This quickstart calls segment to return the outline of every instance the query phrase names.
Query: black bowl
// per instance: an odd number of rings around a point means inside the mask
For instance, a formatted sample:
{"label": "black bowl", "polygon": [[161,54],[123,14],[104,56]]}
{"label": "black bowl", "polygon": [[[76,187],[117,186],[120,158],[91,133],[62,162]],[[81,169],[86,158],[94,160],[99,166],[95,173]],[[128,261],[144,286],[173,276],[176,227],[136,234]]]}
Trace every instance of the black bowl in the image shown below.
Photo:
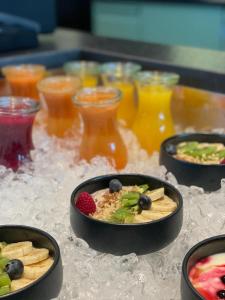
{"label": "black bowl", "polygon": [[[73,230],[77,236],[87,241],[91,247],[99,251],[119,255],[135,252],[137,254],[145,254],[159,250],[171,243],[178,235],[182,226],[183,218],[183,202],[181,194],[171,185],[156,178],[148,176],[136,174],[113,174],[93,178],[82,183],[73,191],[71,198],[70,219]],[[119,179],[124,186],[133,185],[149,184],[152,189],[163,187],[165,188],[165,193],[173,199],[178,205],[177,209],[170,215],[159,220],[141,224],[115,224],[94,219],[83,214],[75,207],[75,202],[81,192],[93,193],[101,189],[107,188],[110,180],[115,178]]]}
{"label": "black bowl", "polygon": [[63,276],[62,264],[59,247],[56,241],[47,233],[38,229],[31,227],[16,225],[4,225],[0,227],[0,241],[4,241],[10,243],[25,241],[31,241],[35,247],[43,247],[49,249],[50,255],[54,258],[54,262],[50,269],[40,278],[28,286],[17,291],[4,296],[0,296],[0,299],[15,300],[46,300],[51,299],[57,297],[61,289]]}
{"label": "black bowl", "polygon": [[225,135],[219,134],[211,134],[195,133],[193,134],[183,134],[172,137],[166,140],[161,144],[160,155],[160,164],[165,166],[169,172],[173,173],[177,180],[179,184],[183,184],[189,186],[193,185],[201,187],[206,191],[215,191],[221,187],[221,179],[225,178],[225,165],[207,165],[192,163],[176,159],[171,153],[171,150],[175,149],[177,144],[188,141],[193,141],[213,143],[221,143],[225,144]]}
{"label": "black bowl", "polygon": [[211,255],[216,254],[221,252],[225,252],[225,235],[219,235],[221,236],[216,236],[205,240],[199,243],[192,248],[190,250],[186,255],[183,261],[182,267],[181,290],[181,299],[184,300],[204,300],[204,299],[195,289],[192,285],[188,277],[189,272],[191,268],[192,267],[201,259]]}

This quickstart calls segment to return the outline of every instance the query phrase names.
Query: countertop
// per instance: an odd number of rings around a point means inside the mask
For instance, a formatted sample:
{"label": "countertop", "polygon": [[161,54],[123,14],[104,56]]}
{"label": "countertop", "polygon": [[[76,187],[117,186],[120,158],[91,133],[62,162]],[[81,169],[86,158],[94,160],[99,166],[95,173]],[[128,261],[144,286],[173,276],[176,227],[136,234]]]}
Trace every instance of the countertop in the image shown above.
{"label": "countertop", "polygon": [[[46,58],[53,54],[56,55],[61,52],[69,53],[74,50],[85,51],[89,53],[113,57],[115,59],[130,60],[142,63],[144,66],[154,68],[177,71],[185,78],[187,83],[199,87],[207,85],[212,90],[225,90],[223,82],[225,82],[225,52],[177,46],[172,46],[116,39],[94,36],[90,34],[72,30],[58,29],[52,34],[40,35],[40,46],[35,49],[23,51],[12,52],[0,55],[0,66],[12,63],[35,62],[41,57],[46,59],[46,64],[51,67],[51,62]],[[202,83],[196,84],[197,80]]]}

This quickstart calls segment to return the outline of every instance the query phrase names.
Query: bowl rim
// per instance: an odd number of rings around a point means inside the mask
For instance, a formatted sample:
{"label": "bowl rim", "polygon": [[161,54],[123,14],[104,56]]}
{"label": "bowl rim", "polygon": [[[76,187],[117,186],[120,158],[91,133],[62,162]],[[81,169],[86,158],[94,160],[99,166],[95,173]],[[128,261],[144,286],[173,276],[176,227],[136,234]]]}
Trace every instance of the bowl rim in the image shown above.
{"label": "bowl rim", "polygon": [[18,294],[19,296],[19,293],[24,291],[36,285],[50,274],[54,270],[58,263],[61,257],[60,250],[59,246],[55,239],[48,233],[38,228],[32,227],[33,226],[20,225],[9,224],[5,225],[0,225],[0,229],[12,228],[12,229],[16,228],[19,229],[23,229],[36,232],[43,236],[47,237],[47,238],[52,244],[54,246],[55,252],[54,262],[47,272],[44,273],[41,277],[25,287],[18,290],[2,296],[0,296],[0,299],[5,299]]}
{"label": "bowl rim", "polygon": [[178,138],[184,138],[183,142],[184,140],[185,142],[185,138],[189,136],[210,136],[214,137],[223,138],[224,140],[224,146],[225,144],[225,134],[215,133],[196,132],[194,133],[183,133],[172,136],[163,141],[160,148],[161,148],[160,153],[164,152],[174,161],[179,162],[184,165],[191,166],[199,166],[203,168],[212,167],[221,168],[225,167],[225,165],[223,164],[206,164],[189,162],[184,160],[180,160],[176,158],[171,154],[167,151],[166,146],[172,141],[177,139]]}
{"label": "bowl rim", "polygon": [[199,299],[204,300],[205,300],[197,291],[194,287],[189,279],[188,273],[187,270],[187,265],[191,256],[202,246],[211,242],[213,242],[217,240],[221,240],[224,239],[225,241],[225,234],[221,235],[219,235],[208,238],[201,241],[196,244],[191,248],[189,250],[186,254],[183,260],[182,265],[182,275],[185,281],[189,288],[194,294],[194,295],[199,297]]}
{"label": "bowl rim", "polygon": [[[183,208],[183,198],[181,194],[178,189],[176,189],[173,185],[162,180],[156,177],[151,176],[143,174],[133,173],[111,173],[113,174],[102,175],[91,178],[87,180],[86,180],[77,186],[73,191],[70,198],[71,205],[76,212],[81,215],[88,220],[94,223],[114,226],[121,227],[131,227],[144,226],[148,226],[151,224],[156,224],[168,219],[169,219],[180,212]],[[105,221],[92,218],[87,215],[86,215],[79,210],[75,205],[74,199],[74,195],[83,187],[90,183],[95,182],[101,181],[102,179],[123,177],[123,176],[127,176],[129,177],[136,176],[147,177],[162,183],[163,185],[167,185],[170,189],[176,193],[178,197],[178,203],[177,207],[172,213],[167,216],[164,217],[157,220],[141,223],[129,223],[125,224],[113,223]]]}

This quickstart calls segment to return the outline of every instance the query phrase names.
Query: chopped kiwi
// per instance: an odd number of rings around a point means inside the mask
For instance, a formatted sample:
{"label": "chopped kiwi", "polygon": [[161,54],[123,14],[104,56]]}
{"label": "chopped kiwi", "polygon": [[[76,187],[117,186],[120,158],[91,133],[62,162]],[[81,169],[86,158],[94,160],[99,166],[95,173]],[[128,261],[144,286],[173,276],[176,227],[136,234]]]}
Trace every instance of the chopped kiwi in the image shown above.
{"label": "chopped kiwi", "polygon": [[5,285],[5,286],[0,287],[0,296],[3,296],[9,293],[10,293],[10,286],[9,285]]}
{"label": "chopped kiwi", "polygon": [[11,282],[11,281],[8,274],[6,273],[2,273],[0,276],[0,288],[6,286],[10,286]]}
{"label": "chopped kiwi", "polygon": [[2,257],[0,259],[0,270],[4,270],[4,269],[6,265],[9,261],[9,259]]}
{"label": "chopped kiwi", "polygon": [[149,185],[147,184],[142,185],[138,186],[139,189],[141,193],[145,193],[149,188]]}
{"label": "chopped kiwi", "polygon": [[126,208],[120,208],[118,209],[112,214],[111,219],[113,222],[124,224],[123,223],[127,222],[131,223],[132,222],[134,217],[134,213],[128,209]]}

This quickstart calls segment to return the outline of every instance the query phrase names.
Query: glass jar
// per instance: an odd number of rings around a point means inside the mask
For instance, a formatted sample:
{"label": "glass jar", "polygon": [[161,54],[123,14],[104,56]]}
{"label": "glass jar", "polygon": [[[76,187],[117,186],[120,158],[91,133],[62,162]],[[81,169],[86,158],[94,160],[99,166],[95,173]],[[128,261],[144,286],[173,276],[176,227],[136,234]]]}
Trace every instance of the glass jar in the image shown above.
{"label": "glass jar", "polygon": [[29,64],[21,64],[23,65],[18,65],[6,66],[2,68],[2,72],[9,84],[11,90],[11,94],[14,96],[29,97],[38,101],[39,97],[37,89],[37,83],[45,76],[46,70],[45,66],[41,65]]}
{"label": "glass jar", "polygon": [[72,98],[80,87],[81,85],[80,79],[78,78],[67,76],[55,76],[46,78],[39,82],[38,87],[40,94],[42,102],[43,102],[47,112],[46,123],[47,121],[47,131],[49,135],[54,135],[61,138],[64,137],[73,126],[74,125],[79,126],[79,120],[77,110],[73,105]]}
{"label": "glass jar", "polygon": [[31,161],[30,152],[33,148],[32,135],[32,126],[34,121],[35,115],[39,109],[39,103],[33,99],[17,97],[0,97],[0,164],[8,168],[12,168],[15,172],[24,161]]}
{"label": "glass jar", "polygon": [[120,91],[118,89],[107,87],[99,87],[95,88],[83,88],[74,98],[74,102],[82,117],[84,126],[80,148],[80,158],[90,161],[93,157],[100,156],[106,157],[113,166],[118,169],[121,169],[125,167],[127,163],[127,150],[117,127],[116,115],[121,95]]}
{"label": "glass jar", "polygon": [[174,126],[171,111],[171,99],[173,86],[178,83],[179,78],[178,74],[153,71],[143,71],[138,73],[137,73],[135,81],[137,87],[138,99],[138,111],[133,126],[133,130],[137,137],[142,147],[150,153],[154,151],[158,151],[163,140],[174,134]]}
{"label": "glass jar", "polygon": [[124,63],[122,62],[109,62],[111,63],[106,63],[102,65],[101,70],[101,77],[102,81],[105,86],[112,86],[118,88],[122,93],[122,97],[121,101],[119,105],[118,112],[117,116],[119,120],[122,120],[125,126],[130,128],[134,121],[137,109],[136,96],[135,92],[135,88],[133,80],[133,76],[139,71],[141,70],[141,66],[137,64],[129,62]]}
{"label": "glass jar", "polygon": [[63,68],[66,74],[73,76],[73,75],[77,76],[81,79],[83,88],[84,87],[94,87],[98,85],[99,68],[99,64],[97,62],[91,61],[72,61],[64,64]]}

